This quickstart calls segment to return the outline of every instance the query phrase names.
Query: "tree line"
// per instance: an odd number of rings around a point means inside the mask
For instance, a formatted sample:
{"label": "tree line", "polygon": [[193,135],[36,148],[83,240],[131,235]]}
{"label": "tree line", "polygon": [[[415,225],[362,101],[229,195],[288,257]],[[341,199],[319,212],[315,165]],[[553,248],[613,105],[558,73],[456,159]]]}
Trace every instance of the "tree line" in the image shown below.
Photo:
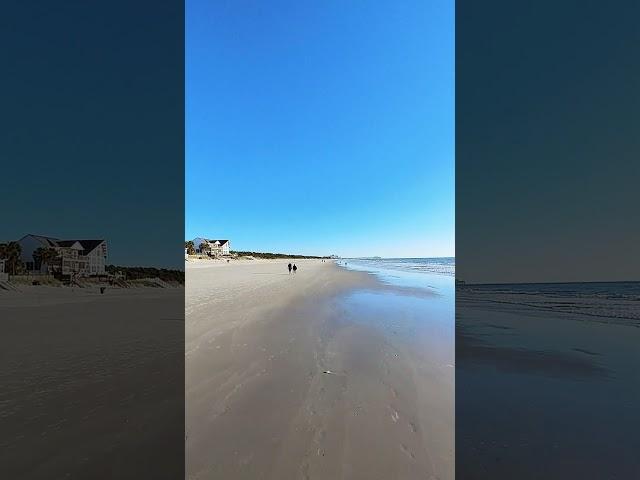
{"label": "tree line", "polygon": [[149,278],[158,278],[163,281],[168,282],[176,282],[184,284],[185,280],[185,272],[183,271],[170,269],[150,267],[128,267],[111,265],[107,265],[105,268],[106,272],[111,275],[122,274],[126,280],[137,280]]}
{"label": "tree line", "polygon": [[330,257],[317,256],[301,255],[287,254],[264,252],[236,251],[230,251],[231,254],[239,256],[252,256],[256,258],[273,259],[283,258],[306,259],[319,259],[328,258]]}
{"label": "tree line", "polygon": [[[264,252],[240,251],[235,251],[231,250],[229,254],[236,256],[252,256],[256,258],[271,259],[285,258],[306,259],[327,259],[331,257],[327,256],[317,256],[301,255],[287,254]],[[185,241],[185,248],[188,255],[196,255],[196,247],[192,241]],[[205,251],[208,246],[204,244],[197,246],[201,251]]]}

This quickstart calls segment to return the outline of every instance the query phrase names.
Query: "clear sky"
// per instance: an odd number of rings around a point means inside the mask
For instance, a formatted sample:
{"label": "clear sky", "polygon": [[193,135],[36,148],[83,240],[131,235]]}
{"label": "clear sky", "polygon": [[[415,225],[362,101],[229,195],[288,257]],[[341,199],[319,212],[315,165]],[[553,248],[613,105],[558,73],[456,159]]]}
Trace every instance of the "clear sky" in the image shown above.
{"label": "clear sky", "polygon": [[232,249],[321,255],[402,257],[454,255],[454,0],[366,2],[280,2],[187,0],[186,9],[186,240],[197,236],[231,239]]}
{"label": "clear sky", "polygon": [[45,6],[40,2],[4,2],[3,18],[12,20],[0,29],[0,44],[12,46],[3,51],[3,85],[2,114],[0,118],[0,159],[3,183],[0,187],[0,242],[17,240],[30,233],[65,239],[106,239],[108,247],[107,263],[123,266],[148,266],[184,269],[184,130],[184,25],[181,2],[156,2],[148,1],[109,3],[109,8],[90,2],[76,2]]}

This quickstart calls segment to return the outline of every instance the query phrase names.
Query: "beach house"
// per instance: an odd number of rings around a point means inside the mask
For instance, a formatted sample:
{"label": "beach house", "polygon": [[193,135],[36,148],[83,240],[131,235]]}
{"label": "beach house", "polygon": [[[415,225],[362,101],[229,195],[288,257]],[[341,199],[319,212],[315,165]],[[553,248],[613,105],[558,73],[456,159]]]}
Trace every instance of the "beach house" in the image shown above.
{"label": "beach house", "polygon": [[205,254],[216,257],[221,256],[225,256],[230,255],[230,240],[223,240],[207,239],[200,237],[198,237],[193,240],[193,243],[197,253]]}
{"label": "beach house", "polygon": [[[107,245],[104,239],[84,240],[68,240],[38,235],[28,234],[17,241],[21,248],[21,259],[27,271],[44,273],[48,271],[65,275],[74,274],[84,276],[104,275],[105,271],[107,255]],[[54,253],[45,259],[38,259],[37,252],[48,251]]]}

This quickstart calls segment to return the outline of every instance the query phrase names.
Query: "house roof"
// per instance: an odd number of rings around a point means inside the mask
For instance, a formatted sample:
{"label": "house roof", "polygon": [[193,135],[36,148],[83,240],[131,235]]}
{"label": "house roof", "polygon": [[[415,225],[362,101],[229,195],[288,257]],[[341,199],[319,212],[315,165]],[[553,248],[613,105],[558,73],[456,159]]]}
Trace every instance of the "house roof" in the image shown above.
{"label": "house roof", "polygon": [[225,239],[226,240],[218,239],[219,240],[213,239],[207,239],[199,237],[193,240],[195,247],[199,247],[199,244],[203,241],[212,244],[216,242],[219,242],[220,246],[222,246],[228,243],[230,241]]}
{"label": "house roof", "polygon": [[82,245],[85,255],[91,252],[101,244],[105,241],[101,239],[97,239],[93,240],[76,240]]}
{"label": "house roof", "polygon": [[29,234],[22,238],[31,237],[37,240],[44,245],[48,247],[54,247],[58,246],[59,239],[51,237],[44,236],[31,234]]}
{"label": "house roof", "polygon": [[59,247],[70,248],[74,248],[78,250],[83,250],[84,248],[83,247],[78,241],[74,240],[65,240],[61,241],[58,241],[57,243]]}
{"label": "house roof", "polygon": [[103,239],[97,240],[63,240],[55,238],[38,235],[29,234],[22,238],[29,236],[34,238],[44,245],[48,247],[65,247],[67,248],[73,246],[77,241],[83,249],[85,255],[92,251],[101,244],[104,240]]}

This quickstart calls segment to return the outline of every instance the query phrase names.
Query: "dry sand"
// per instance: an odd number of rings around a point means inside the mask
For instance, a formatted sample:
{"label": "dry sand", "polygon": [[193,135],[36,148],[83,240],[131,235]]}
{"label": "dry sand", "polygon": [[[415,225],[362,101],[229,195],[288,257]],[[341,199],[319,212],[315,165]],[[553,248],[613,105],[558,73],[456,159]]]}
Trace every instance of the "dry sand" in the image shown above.
{"label": "dry sand", "polygon": [[296,275],[286,273],[288,260],[221,263],[193,262],[187,263],[185,371],[186,419],[186,466],[188,479],[382,479],[453,479],[453,368],[445,362],[453,362],[453,343],[444,356],[411,347],[359,318],[349,318],[341,300],[347,293],[363,289],[377,291],[387,289],[367,273],[347,271],[330,262],[324,263],[317,260],[296,261],[300,269]]}

